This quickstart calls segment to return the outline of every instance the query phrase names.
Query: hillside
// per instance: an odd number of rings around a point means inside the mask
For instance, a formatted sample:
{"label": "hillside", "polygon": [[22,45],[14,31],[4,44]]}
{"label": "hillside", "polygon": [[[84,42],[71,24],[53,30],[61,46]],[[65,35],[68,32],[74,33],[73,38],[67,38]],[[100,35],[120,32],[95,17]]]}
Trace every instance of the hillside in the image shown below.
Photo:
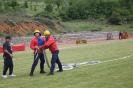
{"label": "hillside", "polygon": [[125,31],[132,32],[133,28],[132,23],[133,25],[133,5],[132,7],[133,1],[131,0],[81,0],[33,0],[0,0],[0,12],[1,10],[0,17],[0,36],[2,36],[6,34],[10,34],[14,36],[19,35],[21,36],[26,35],[31,35],[34,29],[38,28],[42,31],[47,27],[54,33],[67,32],[88,31]]}

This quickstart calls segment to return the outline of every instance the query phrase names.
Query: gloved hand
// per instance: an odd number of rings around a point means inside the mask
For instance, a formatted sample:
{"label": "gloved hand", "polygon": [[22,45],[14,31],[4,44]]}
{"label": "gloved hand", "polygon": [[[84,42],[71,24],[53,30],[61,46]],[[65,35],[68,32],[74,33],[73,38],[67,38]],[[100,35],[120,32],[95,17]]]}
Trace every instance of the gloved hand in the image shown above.
{"label": "gloved hand", "polygon": [[13,54],[11,54],[10,55],[13,59]]}
{"label": "gloved hand", "polygon": [[37,46],[35,46],[35,49],[39,49],[39,47]]}
{"label": "gloved hand", "polygon": [[43,48],[40,47],[42,46],[38,46],[38,53],[43,53]]}

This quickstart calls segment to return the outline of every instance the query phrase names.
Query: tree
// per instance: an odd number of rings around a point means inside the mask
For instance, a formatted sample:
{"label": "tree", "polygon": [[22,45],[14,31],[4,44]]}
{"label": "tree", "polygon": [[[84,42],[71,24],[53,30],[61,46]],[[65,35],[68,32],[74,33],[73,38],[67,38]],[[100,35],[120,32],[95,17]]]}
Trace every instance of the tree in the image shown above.
{"label": "tree", "polygon": [[12,0],[14,1],[11,1],[10,5],[15,11],[16,7],[20,6],[19,5],[18,2],[16,0]]}
{"label": "tree", "polygon": [[26,0],[24,3],[24,8],[28,8],[28,2]]}

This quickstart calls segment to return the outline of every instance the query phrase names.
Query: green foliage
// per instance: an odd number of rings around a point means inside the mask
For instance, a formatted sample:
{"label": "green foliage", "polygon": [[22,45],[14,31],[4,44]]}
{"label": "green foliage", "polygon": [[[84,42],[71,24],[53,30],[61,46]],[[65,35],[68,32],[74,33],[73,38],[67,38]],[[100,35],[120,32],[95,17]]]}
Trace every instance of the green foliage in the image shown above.
{"label": "green foliage", "polygon": [[26,0],[24,3],[24,8],[28,8],[29,6],[28,7],[28,2]]}
{"label": "green foliage", "polygon": [[49,5],[46,5],[45,10],[46,12],[51,13],[53,10],[53,6],[51,4],[47,4]]}
{"label": "green foliage", "polygon": [[[44,12],[51,13],[53,14],[47,14],[49,15],[53,15],[48,17],[51,17],[58,18],[58,17],[62,19],[64,21],[70,20],[83,19],[95,18],[96,19],[102,19],[100,18],[104,19],[120,21],[120,23],[125,23],[122,21],[129,21],[124,19],[126,19],[131,15],[133,10],[132,7],[133,7],[132,4],[133,1],[132,0],[128,0],[126,3],[126,0],[108,0],[110,1],[102,0],[66,0],[68,1],[60,0],[45,0],[46,4],[47,4]],[[117,17],[115,17],[113,16],[114,13],[121,15]],[[116,24],[118,23],[113,23]],[[110,20],[109,22],[111,22]],[[54,10],[55,9],[57,10]]]}
{"label": "green foliage", "polygon": [[119,14],[119,17],[116,18],[120,18],[120,23],[127,23],[132,21],[128,21],[131,15],[132,17],[133,13],[133,0],[23,0],[2,0],[0,2],[0,10],[1,12],[6,11],[4,12],[15,11],[20,11],[20,9],[25,10],[26,8],[27,12],[25,12],[33,16],[38,16],[47,17],[51,19],[56,19],[66,21],[70,20],[85,19],[106,19],[110,20],[110,18],[116,19],[115,18],[117,17],[113,17],[114,12],[115,13]]}
{"label": "green foliage", "polygon": [[133,0],[119,0],[121,6],[128,9],[129,10],[133,9]]}
{"label": "green foliage", "polygon": [[0,36],[4,36],[4,33],[0,32]]}
{"label": "green foliage", "polygon": [[11,6],[14,10],[18,5],[19,7],[19,5],[16,0],[12,0],[14,1],[11,1],[10,5],[8,6]]}
{"label": "green foliage", "polygon": [[108,18],[108,22],[112,24],[119,25],[121,21],[120,14],[116,12],[113,12],[109,19]]}

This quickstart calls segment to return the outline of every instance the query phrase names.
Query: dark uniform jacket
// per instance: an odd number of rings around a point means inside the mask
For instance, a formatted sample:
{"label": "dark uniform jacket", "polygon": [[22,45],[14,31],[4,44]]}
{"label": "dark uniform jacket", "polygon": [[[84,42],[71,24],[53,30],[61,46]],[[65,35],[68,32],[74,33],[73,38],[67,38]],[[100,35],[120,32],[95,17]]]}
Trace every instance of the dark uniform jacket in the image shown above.
{"label": "dark uniform jacket", "polygon": [[4,52],[3,55],[4,57],[8,57],[9,56],[10,58],[10,55],[6,52],[4,50],[7,50],[11,55],[12,53],[12,48],[10,43],[9,42],[5,42],[3,45],[3,51]]}

